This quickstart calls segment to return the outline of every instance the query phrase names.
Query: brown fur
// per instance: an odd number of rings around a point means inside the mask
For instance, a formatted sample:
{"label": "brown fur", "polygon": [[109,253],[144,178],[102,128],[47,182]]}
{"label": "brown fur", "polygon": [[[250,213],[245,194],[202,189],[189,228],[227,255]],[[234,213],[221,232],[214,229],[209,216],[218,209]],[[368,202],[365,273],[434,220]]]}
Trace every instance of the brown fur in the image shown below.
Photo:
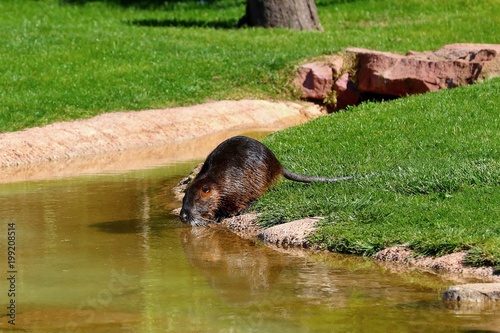
{"label": "brown fur", "polygon": [[237,136],[224,141],[209,154],[200,172],[186,190],[180,215],[181,220],[194,226],[219,221],[224,218],[234,216],[243,212],[283,175],[288,179],[305,182],[320,181],[338,181],[352,177],[336,178],[313,177],[294,173],[282,167],[282,166],[275,156],[268,148],[258,141],[247,137]]}

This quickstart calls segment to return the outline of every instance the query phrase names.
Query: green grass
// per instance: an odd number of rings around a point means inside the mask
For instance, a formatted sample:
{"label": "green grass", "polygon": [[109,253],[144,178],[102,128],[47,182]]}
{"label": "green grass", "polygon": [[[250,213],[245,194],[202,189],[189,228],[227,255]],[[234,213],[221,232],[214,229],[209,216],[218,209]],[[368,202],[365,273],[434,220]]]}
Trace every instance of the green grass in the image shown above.
{"label": "green grass", "polygon": [[462,250],[469,250],[469,263],[475,265],[500,265],[500,112],[500,78],[483,84],[406,98],[384,103],[367,103],[348,111],[324,117],[301,126],[278,132],[265,140],[285,166],[297,172],[329,176],[356,175],[355,179],[333,184],[317,184],[307,185],[283,180],[276,189],[269,192],[257,202],[256,209],[263,212],[262,224],[270,225],[306,216],[321,216],[328,217],[312,240],[333,251],[370,255],[390,245],[407,244],[419,254],[441,255]]}
{"label": "green grass", "polygon": [[500,4],[496,1],[445,0],[441,1],[407,0],[352,1],[316,0],[324,33],[258,29],[231,29],[245,12],[245,0],[220,0],[204,6],[197,1],[169,4],[155,10],[111,5],[104,2],[82,0],[83,5],[72,5],[56,0],[1,0],[0,5],[0,112],[0,132],[12,131],[62,120],[87,118],[104,112],[168,107],[193,104],[213,100],[247,98],[288,99],[295,97],[289,83],[294,66],[304,58],[337,52],[346,47],[352,46],[399,52],[434,49],[448,43],[462,42],[491,43],[498,42],[495,32],[500,30]]}

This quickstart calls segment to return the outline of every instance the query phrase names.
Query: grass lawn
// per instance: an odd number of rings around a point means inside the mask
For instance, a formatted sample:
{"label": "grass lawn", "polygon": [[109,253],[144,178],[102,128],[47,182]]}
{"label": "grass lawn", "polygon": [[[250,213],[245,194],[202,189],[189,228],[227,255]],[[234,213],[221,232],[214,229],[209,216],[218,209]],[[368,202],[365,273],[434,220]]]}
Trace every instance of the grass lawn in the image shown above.
{"label": "grass lawn", "polygon": [[384,103],[367,103],[346,112],[329,115],[303,125],[285,130],[268,137],[265,141],[287,168],[307,174],[332,176],[355,175],[355,179],[333,184],[320,183],[308,185],[283,180],[277,188],[269,192],[260,199],[255,208],[263,213],[262,224],[271,225],[306,216],[323,216],[328,218],[313,240],[333,251],[370,255],[390,245],[407,244],[419,254],[441,255],[462,250],[469,250],[468,262],[473,265],[500,265],[500,112],[500,78],[484,84],[406,98]]}
{"label": "grass lawn", "polygon": [[65,4],[64,0],[1,0],[0,5],[0,112],[0,132],[12,131],[57,121],[90,117],[103,112],[157,108],[194,104],[210,100],[247,98],[290,99],[293,95],[288,84],[294,66],[304,58],[336,52],[351,46],[398,52],[435,49],[445,44],[459,42],[492,43],[498,42],[496,31],[500,31],[500,2],[484,0],[444,0],[440,1],[410,0],[345,1],[333,0],[316,0],[324,33],[258,29],[231,29],[245,12],[245,0],[220,0],[204,6],[198,1],[171,4],[158,9],[143,9],[110,5],[104,2],[79,0],[83,5]]}

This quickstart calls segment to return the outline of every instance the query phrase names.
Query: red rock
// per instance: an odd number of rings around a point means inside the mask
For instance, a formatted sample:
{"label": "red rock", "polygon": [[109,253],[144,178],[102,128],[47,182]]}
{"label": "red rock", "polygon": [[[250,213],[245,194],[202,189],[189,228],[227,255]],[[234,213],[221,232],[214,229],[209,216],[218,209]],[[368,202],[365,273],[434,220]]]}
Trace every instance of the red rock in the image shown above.
{"label": "red rock", "polygon": [[459,43],[455,44],[449,44],[440,49],[435,52],[438,56],[442,52],[449,52],[455,56],[471,62],[480,62],[482,65],[482,69],[479,75],[479,81],[489,78],[500,76],[500,44],[468,44]]}
{"label": "red rock", "polygon": [[336,94],[336,101],[335,110],[340,110],[345,108],[350,105],[356,105],[360,102],[359,94],[355,86],[351,80],[348,71],[339,78],[335,82],[333,86],[333,90]]}
{"label": "red rock", "polygon": [[410,52],[405,56],[387,52],[380,52],[357,48],[350,48],[345,51],[355,53],[358,63],[357,81],[359,91],[383,95],[402,96],[467,85],[482,79],[500,75],[499,64],[500,45],[494,44],[451,44],[433,52]]}
{"label": "red rock", "polygon": [[333,55],[328,58],[327,63],[332,69],[334,79],[335,78],[339,77],[342,72],[342,69],[344,65],[344,60],[342,56],[338,55]]}
{"label": "red rock", "polygon": [[[331,103],[332,92],[335,92],[336,102],[335,110],[358,104],[360,100],[360,96],[366,98],[369,94],[398,97],[467,85],[492,77],[500,76],[500,44],[449,44],[435,51],[417,52],[411,51],[404,55],[357,48],[349,48],[340,55],[329,56],[317,62],[307,64],[300,67],[298,76],[295,80],[296,85],[301,89],[302,98]],[[352,54],[358,64],[351,69],[356,71],[356,80],[349,80],[348,74],[343,73],[345,59],[350,63]]]}
{"label": "red rock", "polygon": [[333,72],[331,67],[327,64],[323,62],[314,62],[316,63],[311,63],[300,66],[298,75],[295,81],[297,86],[301,88],[301,97],[305,99],[323,100],[330,95],[333,83]]}

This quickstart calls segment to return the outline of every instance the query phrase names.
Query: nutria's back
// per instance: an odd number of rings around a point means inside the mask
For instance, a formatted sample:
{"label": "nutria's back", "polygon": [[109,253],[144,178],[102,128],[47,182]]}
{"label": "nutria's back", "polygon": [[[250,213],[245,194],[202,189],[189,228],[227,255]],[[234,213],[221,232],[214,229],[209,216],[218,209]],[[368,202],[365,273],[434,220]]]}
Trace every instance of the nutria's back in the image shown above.
{"label": "nutria's back", "polygon": [[237,215],[244,211],[283,175],[288,179],[305,182],[318,181],[336,181],[349,178],[332,178],[314,177],[297,174],[283,168],[273,153],[264,145],[257,140],[242,136],[236,136],[224,141],[209,154],[200,172],[186,190],[180,216],[184,222],[188,222],[192,225],[203,225],[210,222],[216,222],[223,218]]}
{"label": "nutria's back", "polygon": [[202,177],[210,171],[213,177],[222,177],[227,176],[236,178],[230,180],[238,180],[246,182],[249,184],[256,183],[252,180],[258,180],[257,185],[264,186],[273,181],[282,174],[282,166],[275,156],[265,145],[254,139],[242,136],[237,136],[226,140],[214,149],[208,156],[198,176]]}

